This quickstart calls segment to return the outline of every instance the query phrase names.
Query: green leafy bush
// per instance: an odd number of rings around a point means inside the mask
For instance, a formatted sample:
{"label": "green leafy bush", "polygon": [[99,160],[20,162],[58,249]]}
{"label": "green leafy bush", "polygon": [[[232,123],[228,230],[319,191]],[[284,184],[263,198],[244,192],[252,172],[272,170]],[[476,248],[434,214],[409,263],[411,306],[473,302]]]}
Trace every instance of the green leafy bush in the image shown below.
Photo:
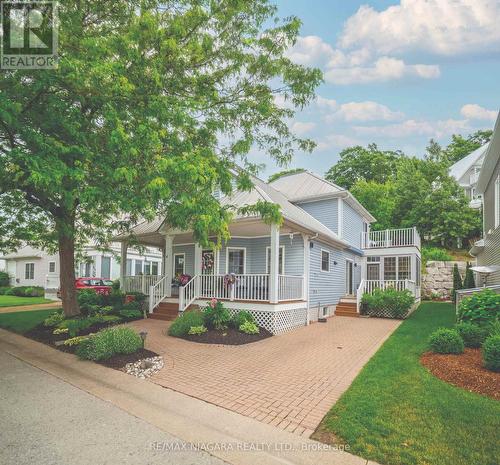
{"label": "green leafy bush", "polygon": [[88,317],[86,318],[82,318],[66,319],[61,322],[58,326],[59,329],[67,328],[70,337],[75,337],[80,332],[90,327],[98,322],[95,317]]}
{"label": "green leafy bush", "polygon": [[43,297],[45,293],[44,288],[39,286],[18,286],[9,289],[4,295],[11,295],[21,297]]}
{"label": "green leafy bush", "polygon": [[363,295],[362,301],[363,313],[368,315],[401,319],[406,317],[415,302],[415,299],[409,290],[399,291],[393,288],[388,288],[384,290],[380,289],[376,289],[370,294],[367,293]]}
{"label": "green leafy bush", "polygon": [[135,301],[132,301],[125,304],[124,304],[122,308],[126,310],[133,310],[140,311],[142,310],[141,305],[139,302]]}
{"label": "green leafy bush", "polygon": [[449,328],[439,328],[432,333],[429,339],[429,349],[436,353],[449,354],[459,354],[464,352],[464,343],[457,330]]}
{"label": "green leafy bush", "polygon": [[188,334],[191,335],[199,335],[203,334],[207,332],[207,328],[203,325],[199,326],[193,326],[189,329]]}
{"label": "green leafy bush", "polygon": [[7,291],[8,291],[12,288],[10,287],[0,287],[0,295],[6,295]]}
{"label": "green leafy bush", "polygon": [[496,320],[492,322],[487,326],[488,334],[489,336],[500,335],[500,320]]}
{"label": "green leafy bush", "polygon": [[467,262],[465,276],[463,284],[463,288],[466,289],[471,289],[476,287],[476,285],[473,271],[472,271],[470,262]]}
{"label": "green leafy bush", "polygon": [[135,331],[130,328],[124,327],[113,328],[105,329],[83,341],[77,347],[76,353],[81,359],[96,360],[101,360],[108,359],[114,355],[119,354],[128,354],[133,353],[142,348],[142,339]]}
{"label": "green leafy bush", "polygon": [[457,263],[455,263],[453,267],[453,282],[452,297],[452,301],[456,303],[456,291],[462,289],[463,289],[463,283],[458,267]]}
{"label": "green leafy bush", "polygon": [[444,249],[436,247],[432,247],[424,246],[421,252],[422,256],[422,260],[425,264],[429,261],[450,261],[454,258]]}
{"label": "green leafy bush", "polygon": [[77,292],[77,298],[80,309],[83,315],[90,315],[97,312],[97,308],[105,305],[104,298],[101,294],[96,293],[93,289],[82,289]]}
{"label": "green leafy bush", "polygon": [[4,271],[0,271],[0,287],[9,287],[10,282],[10,278],[8,273]]}
{"label": "green leafy bush", "polygon": [[201,312],[197,311],[185,311],[179,316],[175,319],[171,325],[168,330],[168,334],[175,337],[180,337],[188,334],[191,327],[196,326],[202,326],[204,323],[204,316]]}
{"label": "green leafy bush", "polygon": [[231,319],[230,325],[238,329],[243,324],[248,321],[252,323],[256,323],[255,317],[250,312],[246,311],[240,311],[234,315]]}
{"label": "green leafy bush", "polygon": [[484,343],[482,347],[484,366],[488,369],[496,372],[500,372],[500,335],[494,335],[487,338]]}
{"label": "green leafy bush", "polygon": [[130,309],[123,309],[119,311],[119,315],[124,318],[129,320],[138,319],[142,318],[143,316],[142,312],[138,310]]}
{"label": "green leafy bush", "polygon": [[229,312],[224,306],[221,301],[217,301],[216,299],[212,299],[208,305],[203,311],[204,318],[206,327],[218,330],[226,329],[231,320],[231,317]]}
{"label": "green leafy bush", "polygon": [[4,295],[9,296],[13,296],[15,295],[14,290],[14,289],[12,286],[11,288],[7,288],[4,293]]}
{"label": "green leafy bush", "polygon": [[103,296],[104,305],[111,306],[112,306],[115,311],[119,311],[123,307],[125,298],[125,294],[118,289],[116,289],[113,287],[109,295]]}
{"label": "green leafy bush", "polygon": [[488,335],[488,329],[471,323],[464,323],[456,324],[456,328],[464,343],[465,347],[474,348],[480,347]]}
{"label": "green leafy bush", "polygon": [[53,313],[46,318],[43,323],[45,327],[53,327],[58,325],[64,320],[64,316],[61,310]]}
{"label": "green leafy bush", "polygon": [[483,290],[463,299],[460,303],[457,318],[458,322],[469,322],[481,325],[485,325],[500,320],[500,295],[489,289],[485,289]]}
{"label": "green leafy bush", "polygon": [[69,346],[74,346],[79,344],[88,339],[91,336],[77,336],[75,337],[69,338],[64,341],[64,345]]}
{"label": "green leafy bush", "polygon": [[240,331],[247,334],[258,334],[260,331],[257,325],[254,323],[250,321],[245,321],[244,323],[239,326],[239,331]]}

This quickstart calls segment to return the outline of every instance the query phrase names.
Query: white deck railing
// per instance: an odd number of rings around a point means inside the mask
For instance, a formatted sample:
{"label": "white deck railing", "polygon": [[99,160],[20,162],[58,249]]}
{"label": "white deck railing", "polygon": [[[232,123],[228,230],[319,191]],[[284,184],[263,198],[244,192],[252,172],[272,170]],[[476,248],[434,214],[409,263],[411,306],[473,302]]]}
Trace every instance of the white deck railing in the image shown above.
{"label": "white deck railing", "polygon": [[200,275],[199,294],[200,298],[211,298],[232,300],[265,301],[269,300],[269,274],[242,274],[240,275],[233,275],[234,282],[232,284],[225,279],[225,275]]}
{"label": "white deck railing", "polygon": [[185,311],[194,301],[197,298],[198,292],[197,288],[199,283],[199,274],[190,280],[185,286],[179,286],[179,312]]}
{"label": "white deck railing", "polygon": [[167,296],[168,290],[167,285],[167,281],[166,277],[161,277],[157,282],[150,286],[149,291],[149,311],[151,314],[158,304]]}
{"label": "white deck railing", "polygon": [[149,294],[150,287],[154,285],[164,277],[157,275],[139,275],[137,276],[125,276],[123,279],[123,292],[140,292],[145,294]]}
{"label": "white deck railing", "polygon": [[304,293],[303,286],[304,280],[303,276],[285,275],[279,275],[278,292],[278,301],[288,301],[299,300],[304,298]]}
{"label": "white deck railing", "polygon": [[420,299],[420,287],[416,285],[416,282],[412,280],[368,280],[362,279],[357,291],[356,296],[357,310],[359,312],[363,295],[367,293],[369,294],[373,293],[376,289],[380,289],[384,290],[390,288],[400,291],[408,289],[410,291],[417,301]]}
{"label": "white deck railing", "polygon": [[361,248],[366,249],[385,248],[414,246],[420,248],[421,244],[421,240],[418,232],[416,228],[408,228],[404,229],[397,229],[378,231],[361,232]]}

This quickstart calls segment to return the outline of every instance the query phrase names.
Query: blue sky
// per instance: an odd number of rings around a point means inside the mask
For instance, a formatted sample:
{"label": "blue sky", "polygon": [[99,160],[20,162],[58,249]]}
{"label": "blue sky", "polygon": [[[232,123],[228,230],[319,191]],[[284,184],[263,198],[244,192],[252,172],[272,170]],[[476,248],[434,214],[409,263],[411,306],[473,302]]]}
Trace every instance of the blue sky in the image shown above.
{"label": "blue sky", "polygon": [[[281,18],[291,15],[300,17],[303,24],[298,42],[288,55],[296,62],[321,68],[326,82],[317,89],[318,99],[291,121],[292,128],[302,136],[312,138],[319,145],[311,155],[297,153],[290,167],[303,167],[322,174],[337,161],[339,152],[347,146],[375,142],[383,149],[400,149],[409,154],[422,156],[431,137],[446,145],[455,133],[466,135],[478,129],[492,128],[500,103],[500,0],[404,0],[400,1],[276,0]],[[261,153],[254,160],[267,164],[262,176],[266,176],[278,169]]]}

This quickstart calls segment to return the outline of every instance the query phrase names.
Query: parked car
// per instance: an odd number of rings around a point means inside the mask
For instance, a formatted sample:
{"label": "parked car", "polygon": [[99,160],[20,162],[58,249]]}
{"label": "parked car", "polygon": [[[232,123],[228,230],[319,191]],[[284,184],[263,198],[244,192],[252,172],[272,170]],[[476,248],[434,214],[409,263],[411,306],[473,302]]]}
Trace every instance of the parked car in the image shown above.
{"label": "parked car", "polygon": [[[113,281],[109,279],[92,277],[82,277],[75,280],[75,287],[77,291],[83,289],[93,289],[96,293],[105,295],[109,295],[111,291],[112,287]],[[61,290],[59,289],[57,293],[58,298],[61,298]]]}

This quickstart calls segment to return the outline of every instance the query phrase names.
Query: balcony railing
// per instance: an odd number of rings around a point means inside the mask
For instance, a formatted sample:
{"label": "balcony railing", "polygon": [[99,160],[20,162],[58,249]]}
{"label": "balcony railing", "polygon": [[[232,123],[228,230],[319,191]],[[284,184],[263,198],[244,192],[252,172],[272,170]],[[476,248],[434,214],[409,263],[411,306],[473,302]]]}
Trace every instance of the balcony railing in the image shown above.
{"label": "balcony railing", "polygon": [[362,298],[364,294],[372,294],[377,289],[385,290],[390,288],[398,290],[398,291],[409,290],[418,302],[421,297],[421,287],[416,285],[415,281],[407,279],[403,280],[368,280],[362,279],[356,293],[357,309],[359,313]]}
{"label": "balcony railing", "polygon": [[405,247],[413,246],[419,248],[421,245],[421,240],[418,231],[414,228],[407,228],[403,229],[394,229],[388,230],[363,232],[361,238],[361,247],[364,249],[378,249],[382,248]]}

